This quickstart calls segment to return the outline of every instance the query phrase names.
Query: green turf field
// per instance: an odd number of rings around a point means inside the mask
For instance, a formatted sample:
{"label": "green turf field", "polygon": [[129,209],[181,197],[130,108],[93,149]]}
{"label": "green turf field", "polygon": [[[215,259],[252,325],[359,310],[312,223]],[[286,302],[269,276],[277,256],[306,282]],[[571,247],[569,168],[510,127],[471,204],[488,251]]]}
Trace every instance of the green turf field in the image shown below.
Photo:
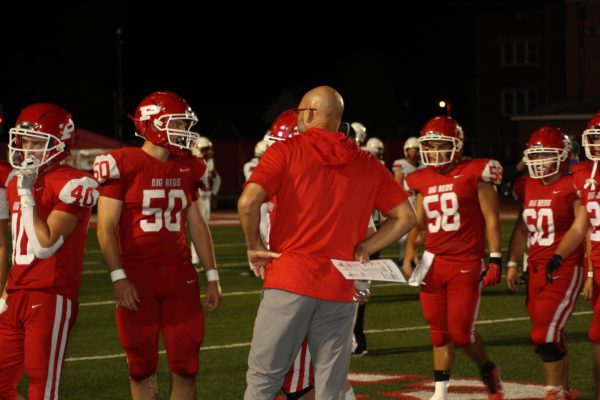
{"label": "green turf field", "polygon": [[[241,399],[245,386],[246,362],[255,314],[259,302],[261,283],[258,279],[249,277],[241,229],[237,227],[212,228],[224,296],[220,309],[206,315],[205,339],[200,357],[200,372],[198,376],[198,398],[214,400]],[[90,230],[77,322],[71,336],[60,389],[63,399],[129,399],[129,394],[126,361],[118,344],[114,318],[112,286],[101,257],[95,237],[95,231]],[[365,326],[367,331],[369,352],[365,357],[353,359],[350,368],[353,373],[363,372],[431,377],[431,351],[428,332],[419,307],[417,289],[400,285],[376,284],[373,289],[373,297],[367,308]],[[500,364],[504,381],[543,383],[541,365],[528,340],[529,325],[524,308],[524,295],[510,292],[503,281],[497,288],[485,289],[479,315],[478,330],[484,339],[491,357]],[[567,341],[571,366],[571,386],[582,392],[582,398],[592,398],[592,348],[587,339],[587,331],[591,316],[591,307],[580,298],[567,329]],[[360,399],[421,398],[425,397],[401,397],[400,391],[421,378],[405,376],[405,380],[365,385],[354,385]],[[451,378],[478,378],[478,370],[459,352]],[[165,355],[161,354],[158,372],[160,399],[167,399],[169,387]],[[512,227],[510,223],[503,223],[503,237],[506,244]],[[396,247],[390,247],[383,252],[382,257],[396,257]],[[485,399],[480,395],[465,395],[452,398],[471,399]]]}

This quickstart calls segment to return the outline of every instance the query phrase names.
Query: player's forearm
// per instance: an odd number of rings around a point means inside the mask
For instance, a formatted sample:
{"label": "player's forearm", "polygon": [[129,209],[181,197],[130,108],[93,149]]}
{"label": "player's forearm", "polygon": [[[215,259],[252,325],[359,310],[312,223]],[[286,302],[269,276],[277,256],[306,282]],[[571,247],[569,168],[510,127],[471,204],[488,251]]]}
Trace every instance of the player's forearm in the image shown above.
{"label": "player's forearm", "polygon": [[515,225],[511,237],[509,246],[508,261],[517,262],[521,259],[526,249],[527,245],[527,235],[522,228],[522,223],[520,218]]}
{"label": "player's forearm", "polygon": [[403,263],[405,260],[408,262],[412,261],[417,252],[418,246],[416,240],[419,235],[420,229],[418,223],[409,233],[408,235],[404,252],[404,258]]}
{"label": "player's forearm", "polygon": [[556,250],[554,253],[560,255],[563,259],[571,255],[574,250],[582,243],[586,235],[586,231],[582,230],[577,227],[571,227],[563,237]]}
{"label": "player's forearm", "polygon": [[502,240],[500,223],[498,218],[487,218],[486,221],[486,233],[488,241],[488,248],[490,253],[495,252],[502,252]]}
{"label": "player's forearm", "polygon": [[194,245],[201,263],[205,271],[211,269],[216,269],[216,263],[213,244],[211,234],[206,222],[201,218],[200,221],[190,233]]}
{"label": "player's forearm", "polygon": [[97,236],[100,248],[106,263],[110,272],[121,268],[121,263],[120,256],[118,251],[119,247],[118,238],[118,228],[111,226],[105,226],[99,222],[97,229]]}

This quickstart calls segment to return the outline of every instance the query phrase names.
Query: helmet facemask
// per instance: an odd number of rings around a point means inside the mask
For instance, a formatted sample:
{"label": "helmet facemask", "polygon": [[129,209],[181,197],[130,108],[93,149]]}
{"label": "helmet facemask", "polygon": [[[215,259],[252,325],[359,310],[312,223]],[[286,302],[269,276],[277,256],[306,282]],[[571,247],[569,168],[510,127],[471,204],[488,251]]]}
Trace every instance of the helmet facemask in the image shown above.
{"label": "helmet facemask", "polygon": [[547,178],[556,175],[561,169],[561,163],[565,162],[569,153],[563,149],[542,147],[534,147],[525,150],[523,160],[527,166],[531,177],[537,179]]}
{"label": "helmet facemask", "polygon": [[586,157],[593,161],[600,161],[600,128],[594,128],[590,129],[586,129],[583,133],[582,136],[582,144],[585,150]]}
{"label": "helmet facemask", "polygon": [[53,135],[31,129],[31,125],[26,124],[21,125],[10,129],[9,133],[10,137],[9,142],[9,161],[13,168],[18,169],[38,169],[60,156],[60,160],[64,154],[66,145],[57,137]]}
{"label": "helmet facemask", "polygon": [[191,131],[191,128],[199,121],[193,112],[189,113],[174,114],[166,114],[156,118],[153,122],[153,127],[158,130],[167,134],[167,143],[170,145],[180,149],[186,149],[190,150],[195,142],[200,137],[198,133]]}
{"label": "helmet facemask", "polygon": [[462,143],[459,139],[438,134],[430,134],[418,138],[419,146],[419,152],[422,164],[429,166],[439,167],[448,165],[456,161],[462,149]]}

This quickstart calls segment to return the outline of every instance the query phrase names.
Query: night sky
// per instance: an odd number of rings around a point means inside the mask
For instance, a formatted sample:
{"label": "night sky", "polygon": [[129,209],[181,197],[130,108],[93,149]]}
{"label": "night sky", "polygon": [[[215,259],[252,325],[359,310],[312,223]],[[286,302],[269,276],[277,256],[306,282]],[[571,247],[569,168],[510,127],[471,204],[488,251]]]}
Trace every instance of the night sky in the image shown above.
{"label": "night sky", "polygon": [[[339,90],[346,102],[345,120],[364,122],[371,136],[387,138],[414,135],[428,118],[441,112],[436,102],[443,97],[452,101],[453,114],[459,121],[469,121],[472,108],[469,87],[474,82],[475,42],[475,16],[482,12],[511,12],[520,2],[489,2],[485,4],[452,2],[442,7],[427,3],[415,12],[395,13],[385,9],[355,10],[347,15],[281,15],[281,19],[271,20],[244,17],[262,10],[243,9],[233,3],[221,4],[224,12],[210,14],[198,6],[172,3],[172,7],[142,10],[143,4],[83,3],[58,11],[55,6],[20,5],[35,8],[34,13],[24,7],[12,17],[2,15],[2,57],[0,69],[0,103],[4,104],[6,125],[12,125],[20,109],[30,103],[41,101],[54,102],[72,111],[77,126],[109,136],[115,136],[115,99],[118,66],[116,29],[122,28],[124,114],[133,113],[138,102],[153,90],[172,90],[186,98],[199,118],[197,131],[212,138],[224,137],[260,138],[279,111],[296,105],[303,93],[315,86],[328,84]],[[133,124],[123,115],[124,140],[133,138]],[[526,7],[538,7],[541,2],[533,2]],[[305,3],[317,7],[318,3]]]}

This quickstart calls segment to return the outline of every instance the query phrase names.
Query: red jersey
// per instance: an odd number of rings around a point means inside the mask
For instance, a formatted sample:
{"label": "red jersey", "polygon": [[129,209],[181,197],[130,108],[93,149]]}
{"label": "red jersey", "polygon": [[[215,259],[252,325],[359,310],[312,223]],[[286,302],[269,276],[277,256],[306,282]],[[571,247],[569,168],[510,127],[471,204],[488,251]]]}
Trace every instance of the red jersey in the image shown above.
{"label": "red jersey", "polygon": [[283,254],[268,265],[264,287],[285,290],[307,296],[334,301],[352,301],[354,289],[353,282],[345,279],[332,264],[330,259],[353,260],[355,246],[365,239],[365,228],[368,224],[372,208],[376,208],[386,213],[407,199],[407,194],[393,178],[390,172],[374,157],[358,148],[354,143],[342,134],[312,128],[291,139],[275,143],[263,155],[260,162],[247,182],[257,183],[266,191],[269,199],[277,198],[276,210],[271,216],[270,249]]}
{"label": "red jersey", "polygon": [[124,148],[96,157],[94,164],[94,173],[100,184],[100,195],[123,201],[122,212],[119,225],[119,250],[123,267],[128,268],[182,264],[190,260],[190,252],[186,237],[186,210],[198,197],[198,185],[205,171],[205,164],[199,159],[192,156],[171,156],[164,162],[153,157],[140,148]]}
{"label": "red jersey", "polygon": [[[514,190],[515,197],[519,200],[523,208],[522,217],[529,231],[528,240],[528,260],[531,262],[546,263],[555,253],[559,243],[572,224],[575,218],[573,204],[579,197],[573,181],[573,175],[563,175],[556,181],[549,185],[542,184],[541,179],[536,179],[529,177],[521,177],[515,181]],[[581,245],[564,261],[577,265],[581,265],[583,254],[583,246]]]}
{"label": "red jersey", "polygon": [[[595,190],[592,191],[590,187],[584,188],[586,180],[590,178],[593,165],[593,161],[583,161],[573,166],[573,178],[576,189],[578,190],[581,198],[581,204],[586,210],[587,215],[592,231],[590,238],[592,246],[591,251],[591,261],[593,266],[597,268],[600,267],[600,185],[597,184]],[[598,182],[600,174],[596,173],[596,179]]]}
{"label": "red jersey", "polygon": [[8,177],[12,169],[12,167],[8,162],[4,161],[0,161],[0,220],[5,220],[9,218],[9,209],[8,204],[6,198],[6,188]]}
{"label": "red jersey", "polygon": [[485,254],[485,221],[480,208],[477,186],[479,182],[500,184],[502,179],[502,168],[498,161],[490,159],[462,159],[449,172],[442,174],[432,167],[417,170],[406,176],[406,185],[411,190],[421,194],[426,218],[426,231],[425,250],[453,261],[471,261],[483,258]]}
{"label": "red jersey", "polygon": [[38,177],[32,190],[38,214],[46,221],[51,212],[55,210],[66,212],[76,216],[79,220],[74,229],[61,247],[51,257],[44,259],[38,259],[31,248],[23,224],[19,197],[17,193],[16,179],[9,179],[7,187],[7,197],[11,214],[12,246],[12,267],[8,275],[7,292],[24,289],[51,291],[76,301],[81,281],[84,253],[87,241],[87,230],[92,207],[96,204],[98,196],[98,183],[88,173],[66,165],[61,165],[47,171]]}

